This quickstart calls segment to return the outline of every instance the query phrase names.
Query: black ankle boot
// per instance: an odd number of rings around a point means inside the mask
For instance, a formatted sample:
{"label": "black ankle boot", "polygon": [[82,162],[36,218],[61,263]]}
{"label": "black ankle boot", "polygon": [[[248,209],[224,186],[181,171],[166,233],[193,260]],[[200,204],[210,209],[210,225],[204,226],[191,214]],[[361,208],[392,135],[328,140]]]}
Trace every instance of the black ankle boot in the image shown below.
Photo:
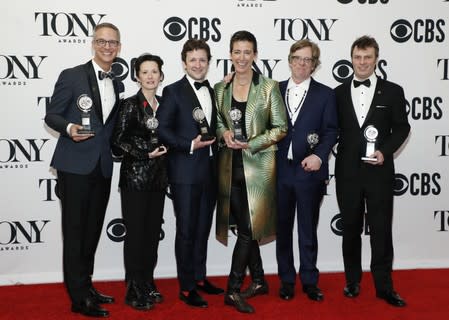
{"label": "black ankle boot", "polygon": [[260,281],[262,282],[252,282],[249,287],[240,294],[244,299],[246,299],[259,295],[268,294],[269,289],[268,287],[268,283],[264,280]]}
{"label": "black ankle boot", "polygon": [[127,283],[127,290],[125,299],[125,303],[138,310],[148,310],[153,307],[153,303],[149,297],[146,291],[144,286],[135,281],[132,280]]}
{"label": "black ankle boot", "polygon": [[237,311],[241,312],[242,313],[254,313],[254,308],[249,304],[246,301],[241,295],[240,293],[236,292],[232,293],[228,293],[225,295],[224,302],[227,305],[235,307]]}

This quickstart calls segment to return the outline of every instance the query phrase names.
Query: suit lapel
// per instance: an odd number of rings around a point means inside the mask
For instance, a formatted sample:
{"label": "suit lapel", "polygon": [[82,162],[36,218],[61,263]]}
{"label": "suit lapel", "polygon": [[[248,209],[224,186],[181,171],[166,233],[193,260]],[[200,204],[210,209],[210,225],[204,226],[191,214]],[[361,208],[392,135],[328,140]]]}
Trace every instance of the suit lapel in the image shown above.
{"label": "suit lapel", "polygon": [[375,110],[377,105],[379,104],[378,102],[381,95],[384,82],[381,78],[377,77],[377,81],[375,90],[372,101],[365,120],[363,124],[363,126],[364,126],[372,115]]}
{"label": "suit lapel", "polygon": [[345,112],[349,113],[353,119],[353,120],[357,125],[360,129],[360,125],[358,121],[354,105],[352,98],[351,88],[352,80],[345,83],[343,89],[344,87],[344,97],[346,100],[344,104],[345,106],[349,106],[347,111],[346,109]]}
{"label": "suit lapel", "polygon": [[303,105],[302,105],[296,120],[295,125],[300,122],[301,117],[308,111],[304,111],[310,108],[313,108],[314,103],[317,92],[316,91],[316,84],[312,77],[310,83],[310,84],[304,100]]}
{"label": "suit lapel", "polygon": [[252,123],[249,121],[252,121],[258,117],[254,117],[254,114],[257,106],[257,102],[258,92],[260,88],[261,84],[260,82],[260,78],[259,77],[259,81],[256,85],[254,81],[251,82],[251,84],[250,89],[248,95],[246,110],[245,115],[245,123],[247,135],[249,137],[253,136],[252,135]]}
{"label": "suit lapel", "polygon": [[93,65],[92,66],[92,61],[90,61],[84,65],[85,67],[86,72],[88,80],[89,87],[91,91],[94,105],[94,111],[101,123],[103,123],[102,106],[101,102],[101,98],[96,77],[96,76]]}
{"label": "suit lapel", "polygon": [[[194,90],[190,84],[186,76],[184,76],[183,79],[183,89],[184,93],[186,96],[186,101],[192,101],[191,110],[191,114],[195,108],[200,107],[202,110],[202,107]],[[212,110],[211,117],[211,121],[217,121],[215,120],[214,119],[214,113],[216,118],[216,114],[214,111],[214,98],[213,94],[211,94]],[[215,133],[211,131],[211,127],[209,123],[205,117],[204,121],[206,122],[208,129],[209,134],[214,135],[215,135]],[[209,88],[210,93],[212,89]]]}

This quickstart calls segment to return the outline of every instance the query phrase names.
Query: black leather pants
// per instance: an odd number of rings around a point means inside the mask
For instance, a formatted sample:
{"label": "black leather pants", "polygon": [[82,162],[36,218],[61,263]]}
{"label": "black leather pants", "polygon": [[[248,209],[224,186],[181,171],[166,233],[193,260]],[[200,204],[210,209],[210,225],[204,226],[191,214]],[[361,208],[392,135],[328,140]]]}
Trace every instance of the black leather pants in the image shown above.
{"label": "black leather pants", "polygon": [[252,239],[252,234],[251,221],[249,213],[246,186],[243,168],[233,168],[230,207],[232,216],[237,226],[238,236],[233,252],[231,270],[229,277],[227,289],[228,293],[239,292],[244,279],[247,266],[249,269],[253,282],[262,284],[264,280],[264,274],[258,241]]}

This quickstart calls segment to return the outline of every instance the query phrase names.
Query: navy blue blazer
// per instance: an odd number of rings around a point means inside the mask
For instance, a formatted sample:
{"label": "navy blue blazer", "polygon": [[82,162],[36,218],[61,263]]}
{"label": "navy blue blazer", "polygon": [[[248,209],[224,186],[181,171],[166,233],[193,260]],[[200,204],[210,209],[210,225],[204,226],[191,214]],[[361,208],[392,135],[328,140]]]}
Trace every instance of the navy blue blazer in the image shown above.
{"label": "navy blue blazer", "polygon": [[[307,172],[302,169],[296,171],[296,180],[324,180],[328,179],[329,171],[328,165],[329,155],[332,148],[336,143],[338,131],[337,124],[337,115],[335,93],[331,88],[316,81],[312,78],[310,84],[306,97],[300,110],[294,126],[288,116],[288,131],[287,136],[278,143],[277,160],[277,173],[278,179],[292,179],[290,170],[286,171],[288,150],[291,141],[292,142],[293,154],[293,162],[299,166],[301,162],[307,155],[309,145],[307,142],[307,135],[312,132],[318,133],[319,137],[319,143],[315,147],[313,152],[322,160],[322,164],[319,170],[314,172]],[[285,101],[288,79],[279,83],[282,97]]]}
{"label": "navy blue blazer", "polygon": [[[45,119],[46,124],[60,134],[51,162],[51,166],[60,171],[77,174],[88,174],[92,172],[100,159],[102,173],[104,177],[111,177],[113,165],[111,149],[111,137],[114,126],[120,99],[120,93],[124,91],[123,83],[117,80],[113,80],[116,97],[116,102],[107,120],[103,123],[101,99],[92,60],[85,64],[74,67],[62,71],[56,83],[50,103],[47,107]],[[81,112],[77,106],[77,98],[86,93],[93,101],[90,118],[91,126],[95,133],[92,138],[79,142],[74,142],[68,135],[66,129],[69,123],[81,124]]]}
{"label": "navy blue blazer", "polygon": [[[157,116],[159,123],[159,136],[162,143],[169,147],[168,156],[168,169],[169,183],[184,184],[195,184],[202,183],[211,178],[211,174],[215,174],[215,170],[210,171],[210,161],[213,160],[213,166],[217,165],[215,164],[214,157],[210,157],[209,148],[203,148],[196,150],[190,155],[191,142],[200,134],[200,129],[198,123],[194,120],[192,112],[200,103],[195,93],[186,76],[183,78],[165,87],[162,96],[163,102],[162,107],[158,109]],[[213,89],[209,88],[212,104],[211,124],[209,122],[209,135],[215,136],[216,129],[217,115],[216,106],[214,98]],[[216,155],[217,141],[212,146],[213,154]]]}

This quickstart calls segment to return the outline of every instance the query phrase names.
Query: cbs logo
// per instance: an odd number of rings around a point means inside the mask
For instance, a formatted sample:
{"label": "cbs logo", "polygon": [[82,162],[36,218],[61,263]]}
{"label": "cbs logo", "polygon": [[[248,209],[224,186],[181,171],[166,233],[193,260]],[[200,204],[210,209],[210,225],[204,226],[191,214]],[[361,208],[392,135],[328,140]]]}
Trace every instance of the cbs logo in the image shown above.
{"label": "cbs logo", "polygon": [[433,119],[437,120],[441,119],[443,115],[443,111],[441,105],[443,103],[443,99],[440,97],[430,98],[432,97],[413,97],[410,103],[407,99],[406,103],[407,113],[410,115],[412,119],[417,120],[428,120]]}
{"label": "cbs logo", "polygon": [[412,38],[415,42],[419,43],[426,42],[424,43],[437,42],[442,43],[445,38],[445,34],[442,28],[445,24],[445,21],[442,19],[435,20],[431,19],[418,19],[413,22],[410,22],[404,19],[400,19],[393,23],[390,29],[390,33],[393,40],[399,43],[403,43],[406,42]]}
{"label": "cbs logo", "polygon": [[124,238],[126,234],[126,228],[124,222],[124,220],[120,218],[118,218],[111,220],[108,224],[106,230],[107,235],[110,240],[114,242],[120,242],[124,241]]}
{"label": "cbs logo", "polygon": [[441,192],[441,187],[439,181],[441,179],[441,175],[438,173],[412,173],[409,178],[402,174],[396,174],[395,177],[393,193],[395,196],[399,196],[403,195],[408,192],[414,196],[419,196],[417,195],[426,196],[431,194],[434,195],[439,195]]}
{"label": "cbs logo", "polygon": [[214,42],[219,42],[221,39],[221,33],[218,27],[221,23],[220,19],[216,18],[210,19],[203,17],[196,18],[194,17],[189,18],[186,23],[183,19],[177,17],[169,17],[165,22],[163,27],[163,31],[167,39],[174,41],[179,41],[185,38],[187,34],[188,39],[202,39],[206,41],[210,40]]}

